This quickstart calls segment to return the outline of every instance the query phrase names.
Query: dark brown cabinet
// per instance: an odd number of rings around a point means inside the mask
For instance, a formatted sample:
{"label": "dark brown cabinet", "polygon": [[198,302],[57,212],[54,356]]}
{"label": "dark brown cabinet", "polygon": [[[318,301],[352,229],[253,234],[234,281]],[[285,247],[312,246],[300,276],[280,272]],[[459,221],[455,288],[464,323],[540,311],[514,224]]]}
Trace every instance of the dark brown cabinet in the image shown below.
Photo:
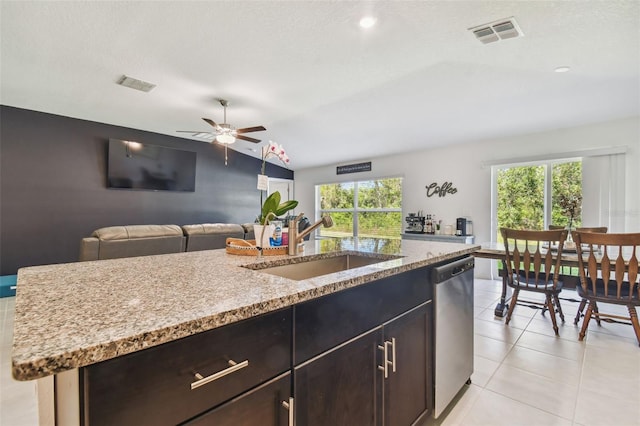
{"label": "dark brown cabinet", "polygon": [[249,426],[253,425],[260,426],[290,426],[290,415],[291,373],[286,373],[250,391],[249,391],[214,409],[184,424],[184,426],[238,426],[242,425]]}
{"label": "dark brown cabinet", "polygon": [[294,373],[294,391],[296,422],[300,425],[318,426],[331,425],[339,426],[362,425],[407,426],[430,415],[431,401],[430,334],[431,302],[427,302],[404,314],[295,368]]}
{"label": "dark brown cabinet", "polygon": [[378,419],[380,415],[379,405],[381,386],[381,376],[377,368],[380,358],[378,348],[382,336],[381,328],[377,328],[294,369],[294,392],[296,425],[320,426],[333,425],[331,426],[374,425],[379,424]]}
{"label": "dark brown cabinet", "polygon": [[266,314],[93,365],[82,369],[81,374],[84,395],[83,414],[85,425],[137,425],[174,425],[186,421],[243,393],[291,369],[291,346],[292,308],[282,310]]}
{"label": "dark brown cabinet", "polygon": [[294,349],[294,360],[301,360],[294,367],[294,392],[296,421],[298,425],[322,425],[349,426],[354,425],[407,426],[425,418],[431,413],[432,401],[431,349],[432,345],[431,328],[432,296],[429,269],[422,268],[296,306],[294,313],[295,330]]}
{"label": "dark brown cabinet", "polygon": [[431,335],[432,307],[431,268],[425,267],[388,277],[279,310],[80,369],[82,424],[86,426],[107,425],[206,425],[307,426],[344,425],[407,426],[422,420],[432,412],[432,339]]}
{"label": "dark brown cabinet", "polygon": [[430,414],[432,397],[431,393],[432,385],[431,358],[431,317],[432,303],[428,302],[383,325],[384,337],[383,345],[387,344],[387,378],[383,383],[383,389],[384,425],[392,426],[399,425],[410,425]]}

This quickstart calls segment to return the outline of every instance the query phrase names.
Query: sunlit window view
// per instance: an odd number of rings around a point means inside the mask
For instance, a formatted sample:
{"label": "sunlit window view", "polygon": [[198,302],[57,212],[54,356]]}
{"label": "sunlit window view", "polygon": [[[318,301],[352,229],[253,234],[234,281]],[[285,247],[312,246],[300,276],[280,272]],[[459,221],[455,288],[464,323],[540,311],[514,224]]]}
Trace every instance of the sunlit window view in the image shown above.
{"label": "sunlit window view", "polygon": [[349,182],[321,185],[317,186],[318,203],[320,214],[326,213],[330,214],[334,222],[333,228],[320,228],[320,236],[335,237],[343,237],[356,236],[362,238],[381,238],[400,239],[402,228],[402,178],[391,178],[354,182]]}
{"label": "sunlit window view", "polygon": [[[497,173],[497,241],[501,240],[500,231],[501,227],[520,229],[535,229],[542,230],[552,225],[573,228],[581,226],[582,188],[582,161],[571,161],[500,168]],[[546,193],[545,188],[550,188],[550,197]]]}

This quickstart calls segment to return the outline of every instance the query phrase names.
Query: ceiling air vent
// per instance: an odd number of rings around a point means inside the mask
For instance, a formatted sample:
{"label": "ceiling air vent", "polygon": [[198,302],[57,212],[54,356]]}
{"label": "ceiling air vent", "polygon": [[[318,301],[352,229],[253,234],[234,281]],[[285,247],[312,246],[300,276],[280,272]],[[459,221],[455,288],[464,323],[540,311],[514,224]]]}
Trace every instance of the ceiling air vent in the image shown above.
{"label": "ceiling air vent", "polygon": [[117,84],[130,88],[141,91],[146,92],[150,92],[157,85],[147,82],[123,75],[117,82]]}
{"label": "ceiling air vent", "polygon": [[495,42],[501,40],[518,37],[524,35],[514,17],[498,20],[490,23],[470,28],[469,29],[476,37],[480,41],[485,44]]}

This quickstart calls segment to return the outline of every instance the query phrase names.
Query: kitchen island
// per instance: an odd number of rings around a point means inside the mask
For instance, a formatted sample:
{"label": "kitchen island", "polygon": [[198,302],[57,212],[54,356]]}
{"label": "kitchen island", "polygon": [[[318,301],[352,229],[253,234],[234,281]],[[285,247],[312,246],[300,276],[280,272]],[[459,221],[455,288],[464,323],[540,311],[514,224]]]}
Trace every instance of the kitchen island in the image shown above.
{"label": "kitchen island", "polygon": [[[331,240],[308,241],[300,256],[265,256],[260,258],[230,255],[223,250],[216,250],[33,267],[21,269],[18,274],[12,369],[16,380],[39,380],[41,424],[100,424],[89,413],[97,407],[92,398],[97,377],[109,377],[109,370],[101,371],[102,366],[115,366],[141,356],[146,360],[142,365],[149,365],[147,355],[170,348],[196,337],[211,336],[211,342],[200,341],[194,346],[222,348],[228,344],[222,338],[228,330],[255,333],[268,328],[252,321],[263,320],[272,328],[267,340],[276,335],[280,343],[265,342],[264,355],[282,354],[284,368],[270,358],[261,363],[267,366],[257,386],[279,386],[288,392],[296,386],[295,376],[304,377],[314,374],[303,369],[321,352],[338,353],[344,341],[322,342],[322,325],[316,322],[328,308],[320,303],[344,294],[351,295],[351,302],[370,301],[369,307],[357,315],[365,317],[375,310],[376,299],[368,293],[383,294],[392,306],[380,306],[379,317],[363,320],[377,326],[364,325],[363,335],[375,334],[391,314],[401,316],[415,308],[412,301],[414,297],[427,299],[427,268],[468,255],[480,247],[472,245],[414,241],[396,242],[395,246],[362,240]],[[343,271],[300,280],[289,279],[261,271],[262,267],[334,256],[339,252],[381,257],[380,262]],[[220,355],[234,372],[243,360],[231,360],[228,355]],[[306,335],[314,337],[308,343],[318,345],[315,352],[300,343]],[[198,371],[188,371],[191,382],[206,379]],[[247,343],[258,347],[264,336],[257,335]],[[385,342],[380,353],[395,350]],[[300,370],[293,370],[294,385],[290,385],[291,365]],[[305,309],[310,313],[308,318],[300,317]],[[308,333],[301,333],[305,324],[309,325]],[[299,325],[299,334],[295,334],[294,322]],[[424,277],[424,283],[418,283],[416,277]],[[389,287],[397,293],[384,293]],[[385,369],[388,362],[386,356],[382,364]],[[188,370],[195,367],[176,367]],[[332,329],[330,334],[341,334]],[[287,406],[286,394],[283,406]]]}

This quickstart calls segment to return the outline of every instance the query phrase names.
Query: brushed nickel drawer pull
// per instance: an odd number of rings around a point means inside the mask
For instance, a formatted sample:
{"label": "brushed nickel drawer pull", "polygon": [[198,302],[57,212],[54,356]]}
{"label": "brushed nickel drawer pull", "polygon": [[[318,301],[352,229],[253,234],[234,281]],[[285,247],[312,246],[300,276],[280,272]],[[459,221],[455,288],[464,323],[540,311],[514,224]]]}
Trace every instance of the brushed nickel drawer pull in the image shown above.
{"label": "brushed nickel drawer pull", "polygon": [[294,398],[290,397],[288,402],[286,401],[282,401],[282,406],[288,410],[288,426],[294,426]]}
{"label": "brushed nickel drawer pull", "polygon": [[389,364],[392,364],[392,362],[388,360],[388,347],[392,343],[388,341],[384,341],[383,345],[378,345],[378,349],[383,351],[383,365],[378,367],[379,370],[383,371],[384,379],[388,378],[388,374],[389,374],[388,370]]}
{"label": "brushed nickel drawer pull", "polygon": [[198,380],[192,383],[191,384],[191,390],[192,390],[216,380],[227,375],[246,367],[249,365],[249,361],[247,360],[237,363],[232,360],[228,361],[230,367],[206,377],[204,377],[200,374],[196,372],[195,376]]}
{"label": "brushed nickel drawer pull", "polygon": [[392,370],[395,374],[396,370],[396,339],[394,338],[393,337],[391,342],[392,350],[392,362],[391,360],[392,366]]}

